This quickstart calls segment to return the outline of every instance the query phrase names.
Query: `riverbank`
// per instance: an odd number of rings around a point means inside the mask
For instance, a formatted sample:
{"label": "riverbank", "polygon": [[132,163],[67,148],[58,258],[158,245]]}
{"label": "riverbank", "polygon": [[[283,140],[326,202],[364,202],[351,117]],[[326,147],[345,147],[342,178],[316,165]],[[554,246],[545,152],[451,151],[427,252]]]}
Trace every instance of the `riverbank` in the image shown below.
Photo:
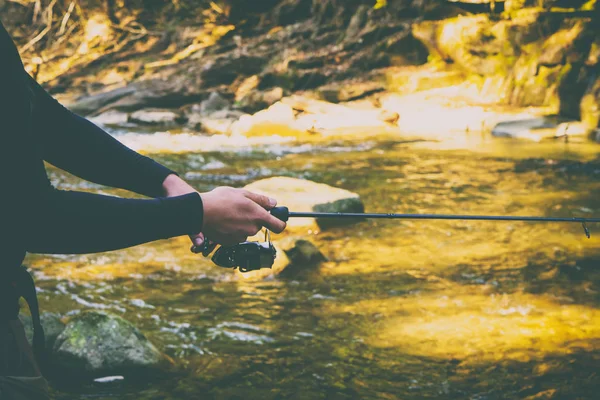
{"label": "riverbank", "polygon": [[[190,132],[244,136],[279,134],[283,136],[369,136],[369,132],[385,130],[402,135],[454,140],[466,133],[540,140],[570,137],[595,140],[600,126],[600,42],[593,2],[579,10],[508,7],[503,14],[473,13],[445,2],[426,2],[421,5],[392,2],[378,10],[366,4],[316,7],[303,0],[289,0],[262,12],[262,23],[254,27],[213,23],[201,25],[186,24],[174,28],[162,42],[152,35],[137,40],[135,46],[118,55],[108,55],[57,75],[60,66],[54,62],[40,64],[35,71],[53,93],[73,110],[109,127],[123,128],[149,126],[153,129],[184,129]],[[108,34],[108,30],[97,28],[97,35]]]}

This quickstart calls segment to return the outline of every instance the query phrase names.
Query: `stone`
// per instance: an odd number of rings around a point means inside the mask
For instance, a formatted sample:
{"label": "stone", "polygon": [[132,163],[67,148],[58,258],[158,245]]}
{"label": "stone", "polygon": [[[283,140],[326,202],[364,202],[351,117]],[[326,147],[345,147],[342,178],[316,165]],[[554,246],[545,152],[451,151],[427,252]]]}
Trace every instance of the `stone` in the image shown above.
{"label": "stone", "polygon": [[187,115],[188,120],[187,125],[189,128],[209,134],[223,134],[228,135],[232,134],[233,125],[243,116],[248,115],[240,111],[224,109],[213,113],[208,116],[204,116],[199,113],[192,113]]}
{"label": "stone", "polygon": [[201,74],[203,85],[210,87],[220,85],[228,85],[232,83],[240,76],[249,76],[257,74],[262,71],[263,67],[268,63],[268,59],[264,57],[246,55],[237,53],[220,57],[215,60],[211,61],[204,65]]}
{"label": "stone", "polygon": [[316,91],[320,98],[326,101],[334,103],[346,102],[364,98],[377,93],[382,92],[386,89],[383,84],[376,82],[342,82],[338,83],[334,83],[320,87]]}
{"label": "stone", "polygon": [[200,110],[199,110],[202,115],[209,115],[215,112],[230,108],[230,102],[222,96],[217,92],[212,92],[207,100],[204,100],[200,105]]}
{"label": "stone", "polygon": [[235,122],[231,128],[233,135],[248,136],[264,136],[269,135],[292,136],[300,136],[306,133],[305,130],[296,127],[295,114],[292,107],[281,102],[277,102],[265,110],[260,111],[253,115],[245,115]]}
{"label": "stone", "polygon": [[201,84],[196,83],[194,76],[182,74],[177,76],[174,76],[167,80],[161,79],[150,79],[136,82],[128,86],[131,91],[128,95],[120,97],[118,100],[114,100],[107,103],[100,109],[95,111],[99,113],[107,111],[112,109],[125,112],[131,112],[148,109],[166,109],[173,110],[186,105],[196,103],[207,98],[209,94],[203,89]]}
{"label": "stone", "polygon": [[124,375],[141,375],[153,372],[157,372],[167,365],[167,360],[149,340],[136,328],[129,322],[116,315],[98,312],[86,312],[74,317],[58,337],[54,345],[52,357],[56,367],[61,369],[65,376],[74,377],[97,378],[107,376]]}
{"label": "stone", "polygon": [[254,113],[269,107],[279,101],[283,98],[284,92],[281,87],[276,87],[268,90],[253,90],[241,97],[237,104],[237,107],[246,112],[250,113]]}
{"label": "stone", "polygon": [[179,113],[171,110],[159,109],[146,109],[137,111],[131,114],[128,121],[136,124],[169,127],[179,125],[186,122],[186,118]]}
{"label": "stone", "polygon": [[88,115],[97,112],[106,106],[133,94],[136,92],[136,87],[131,86],[115,89],[110,91],[89,96],[78,99],[75,103],[68,105],[69,110],[82,115]]}
{"label": "stone", "polygon": [[320,250],[311,242],[302,238],[296,237],[289,237],[277,242],[276,246],[278,250],[284,252],[287,257],[286,263],[278,273],[278,276],[284,278],[296,278],[318,270],[320,265],[327,260]]}
{"label": "stone", "polygon": [[[60,315],[55,313],[44,313],[40,315],[40,320],[44,330],[46,342],[46,349],[51,351],[58,337],[64,330],[66,325],[62,320]],[[33,342],[33,331],[32,318],[28,315],[20,314],[19,318],[24,325],[26,336],[31,345]]]}
{"label": "stone", "polygon": [[114,110],[110,110],[99,115],[89,118],[90,121],[98,125],[109,126],[122,126],[126,125],[129,121],[129,114],[122,112]]}
{"label": "stone", "polygon": [[497,124],[492,130],[492,135],[496,137],[512,138],[525,139],[538,142],[546,138],[554,138],[557,134],[558,121],[551,119],[541,117],[537,118],[509,121],[504,121]]}
{"label": "stone", "polygon": [[213,135],[231,135],[233,125],[239,120],[235,118],[214,118],[208,117],[206,118],[202,118],[197,126],[197,128],[200,132]]}
{"label": "stone", "polygon": [[[287,177],[274,177],[257,181],[247,185],[245,189],[272,197],[277,199],[280,205],[288,207],[291,211],[300,212],[341,212],[360,213],[364,212],[364,206],[358,194],[346,190],[307,180]],[[332,219],[322,218],[316,220],[312,218],[291,218],[288,222],[288,229],[293,230],[305,230],[312,227],[316,224],[320,229],[326,229],[358,222],[358,219]]]}

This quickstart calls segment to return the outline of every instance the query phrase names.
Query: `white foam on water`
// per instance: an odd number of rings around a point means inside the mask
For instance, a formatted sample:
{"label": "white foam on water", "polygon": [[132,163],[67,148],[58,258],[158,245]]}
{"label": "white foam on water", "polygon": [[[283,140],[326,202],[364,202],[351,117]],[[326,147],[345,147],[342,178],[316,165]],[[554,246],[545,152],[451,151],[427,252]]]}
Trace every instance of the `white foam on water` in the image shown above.
{"label": "white foam on water", "polygon": [[210,136],[190,133],[179,133],[175,134],[168,132],[159,132],[150,134],[127,132],[125,133],[117,133],[113,136],[122,143],[136,151],[147,153],[189,153],[226,151],[245,152],[252,151],[255,146],[279,145],[292,142],[295,138],[276,136],[265,136],[248,138],[244,136],[237,136],[215,135]]}

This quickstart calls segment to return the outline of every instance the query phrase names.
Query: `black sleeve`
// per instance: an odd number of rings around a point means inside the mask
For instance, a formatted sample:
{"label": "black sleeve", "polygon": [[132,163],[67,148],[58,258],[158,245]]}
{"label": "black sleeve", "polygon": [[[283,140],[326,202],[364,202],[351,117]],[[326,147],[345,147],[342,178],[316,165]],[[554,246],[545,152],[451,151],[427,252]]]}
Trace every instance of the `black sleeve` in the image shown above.
{"label": "black sleeve", "polygon": [[161,239],[198,233],[202,226],[202,202],[199,194],[193,193],[182,196],[159,199],[129,199],[79,192],[70,192],[51,189],[42,207],[28,229],[31,233],[24,242],[27,252],[63,254],[92,253],[121,249]]}
{"label": "black sleeve", "polygon": [[121,188],[151,197],[164,196],[162,184],[167,176],[175,173],[149,158],[139,154],[124,145],[93,123],[71,112],[54,99],[33,79],[26,75],[34,94],[33,115],[33,132],[41,146],[42,156],[46,161],[83,179],[108,186]]}

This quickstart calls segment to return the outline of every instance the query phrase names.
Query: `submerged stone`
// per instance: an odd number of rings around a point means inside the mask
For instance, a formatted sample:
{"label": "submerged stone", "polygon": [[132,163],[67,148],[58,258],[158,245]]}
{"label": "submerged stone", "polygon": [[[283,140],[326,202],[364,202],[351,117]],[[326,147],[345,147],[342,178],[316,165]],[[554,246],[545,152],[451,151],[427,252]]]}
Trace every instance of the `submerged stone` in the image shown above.
{"label": "submerged stone", "polygon": [[144,374],[159,369],[166,364],[166,359],[150,341],[135,327],[129,322],[118,316],[110,314],[97,312],[87,312],[73,318],[56,340],[52,353],[54,364],[69,376],[80,376],[92,378],[119,375],[133,375]]}
{"label": "submerged stone", "polygon": [[277,274],[283,278],[295,278],[318,270],[320,265],[328,259],[320,251],[311,241],[296,237],[290,237],[277,242],[277,246],[278,250],[284,252],[287,257],[286,264]]}
{"label": "submerged stone", "polygon": [[[364,206],[359,195],[349,191],[324,184],[301,179],[286,177],[274,177],[257,181],[247,186],[246,189],[257,193],[264,194],[277,199],[280,205],[289,207],[290,211],[303,212],[339,212],[360,213],[364,212]],[[331,219],[321,218],[316,220],[312,218],[292,218],[288,223],[289,229],[310,227],[315,223],[322,229],[354,223],[358,221],[357,219]]]}
{"label": "submerged stone", "polygon": [[578,129],[569,129],[568,124],[562,124],[555,119],[539,117],[540,118],[533,118],[520,120],[506,121],[498,123],[492,130],[492,135],[496,137],[514,138],[523,139],[534,141],[539,141],[551,138],[562,137],[566,134],[572,135],[576,132],[579,134]]}

